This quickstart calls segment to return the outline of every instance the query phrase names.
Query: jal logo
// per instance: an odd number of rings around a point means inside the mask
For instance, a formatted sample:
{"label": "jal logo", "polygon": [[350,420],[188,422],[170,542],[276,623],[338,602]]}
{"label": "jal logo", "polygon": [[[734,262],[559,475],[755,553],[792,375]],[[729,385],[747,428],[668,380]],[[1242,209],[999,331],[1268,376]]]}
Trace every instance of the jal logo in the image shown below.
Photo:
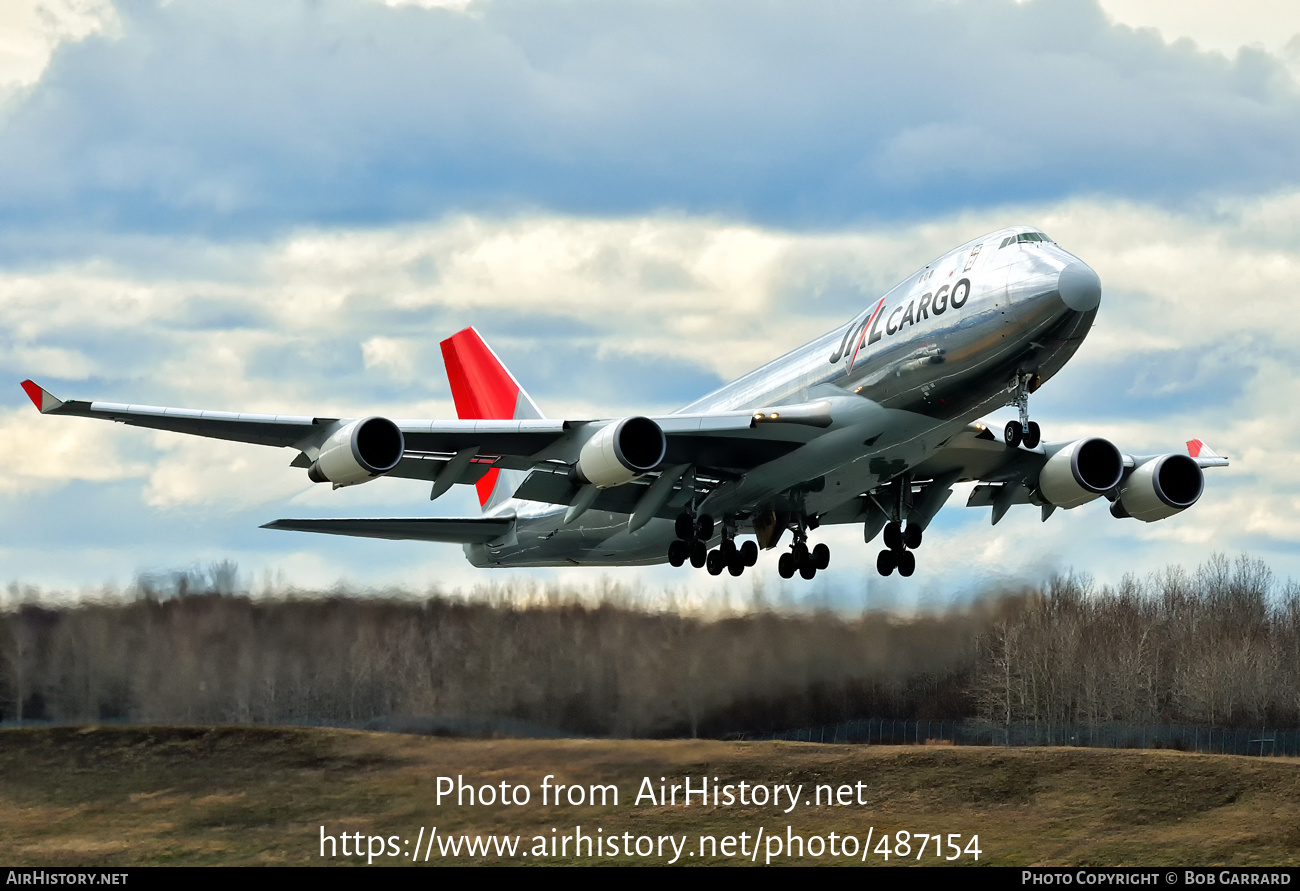
{"label": "jal logo", "polygon": [[883,297],[860,324],[849,326],[838,348],[829,358],[829,363],[834,364],[844,357],[849,348],[850,342],[854,344],[849,364],[851,370],[861,346],[874,344],[883,337],[892,336],[906,327],[933,316],[937,317],[950,309],[960,309],[968,301],[971,285],[969,278],[963,278],[950,287],[946,284],[934,291],[925,293],[893,308],[891,312],[885,313]]}

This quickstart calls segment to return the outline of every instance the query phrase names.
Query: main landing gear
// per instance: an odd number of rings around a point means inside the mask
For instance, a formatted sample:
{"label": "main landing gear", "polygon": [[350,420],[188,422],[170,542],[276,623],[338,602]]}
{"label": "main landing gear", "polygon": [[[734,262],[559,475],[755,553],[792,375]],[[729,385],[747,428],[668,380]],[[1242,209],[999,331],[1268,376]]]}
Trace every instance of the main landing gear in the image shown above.
{"label": "main landing gear", "polygon": [[886,548],[878,554],[877,569],[881,576],[891,575],[896,568],[902,577],[909,577],[915,572],[916,560],[913,551],[921,546],[923,535],[923,526],[908,519],[904,527],[904,519],[912,509],[912,478],[910,474],[904,474],[892,482],[888,507],[877,501],[877,505],[890,519],[883,528],[883,538]]}
{"label": "main landing gear", "polygon": [[1014,393],[1013,403],[1019,409],[1019,420],[1008,421],[1004,429],[1004,439],[1008,448],[1016,448],[1023,444],[1028,449],[1036,449],[1041,441],[1041,431],[1039,425],[1028,418],[1028,395],[1034,387],[1035,376],[1031,374],[1024,374],[1017,372],[1009,389]]}
{"label": "main landing gear", "polygon": [[675,567],[683,566],[688,560],[695,568],[706,568],[711,575],[718,576],[725,570],[733,576],[740,576],[746,568],[755,566],[758,556],[758,546],[753,540],[736,545],[734,524],[724,522],[722,544],[711,551],[707,550],[707,542],[711,539],[715,529],[714,519],[708,513],[695,517],[685,512],[678,516],[675,522],[676,540],[669,545],[668,555],[669,563]]}
{"label": "main landing gear", "polygon": [[884,528],[884,541],[887,548],[879,553],[877,560],[877,570],[883,576],[889,576],[896,568],[901,576],[909,577],[914,573],[916,565],[915,555],[911,551],[920,546],[922,539],[922,528],[909,523],[904,528],[898,522],[890,521]]}
{"label": "main landing gear", "polygon": [[826,543],[820,543],[810,549],[807,543],[807,529],[802,519],[794,533],[794,541],[790,551],[782,555],[778,562],[778,571],[782,578],[792,578],[796,572],[805,580],[811,580],[818,570],[824,570],[829,566],[830,552]]}

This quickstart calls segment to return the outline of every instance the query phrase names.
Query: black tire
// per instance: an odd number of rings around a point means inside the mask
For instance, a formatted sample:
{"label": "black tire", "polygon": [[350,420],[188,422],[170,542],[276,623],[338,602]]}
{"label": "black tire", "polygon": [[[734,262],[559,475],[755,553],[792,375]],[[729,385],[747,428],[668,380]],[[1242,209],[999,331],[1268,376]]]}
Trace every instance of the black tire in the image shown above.
{"label": "black tire", "polygon": [[880,575],[885,576],[891,575],[895,568],[897,559],[895,550],[887,549],[882,551],[878,554],[877,563],[877,569]]}
{"label": "black tire", "polygon": [[1030,421],[1027,426],[1023,438],[1023,445],[1029,449],[1036,449],[1041,442],[1041,430],[1037,422]]}
{"label": "black tire", "polygon": [[720,549],[725,559],[730,563],[734,555],[739,552],[734,540],[728,539],[722,542]]}
{"label": "black tire", "polygon": [[715,576],[720,575],[722,571],[726,568],[726,562],[719,549],[716,549],[708,553],[706,564],[709,574]]}
{"label": "black tire", "polygon": [[908,549],[918,549],[922,542],[923,535],[921,527],[909,522],[905,530],[903,538],[905,544]]}
{"label": "black tire", "polygon": [[703,514],[697,519],[696,526],[697,536],[703,541],[708,541],[713,535],[715,524],[711,515]]}
{"label": "black tire", "polygon": [[812,557],[814,564],[818,570],[826,570],[830,561],[830,551],[828,546],[824,543],[820,543],[812,550]]}
{"label": "black tire", "polygon": [[693,567],[697,568],[702,568],[706,565],[707,559],[707,549],[703,542],[696,541],[691,547],[690,554],[690,561]]}
{"label": "black tire", "polygon": [[684,541],[676,540],[669,545],[668,552],[668,559],[670,564],[674,567],[680,567],[688,560],[690,548]]}
{"label": "black tire", "polygon": [[1023,440],[1023,428],[1018,420],[1014,420],[1007,422],[1004,431],[1004,437],[1007,448],[1016,448],[1020,446]]}
{"label": "black tire", "polygon": [[683,513],[678,515],[675,521],[675,533],[678,539],[685,541],[689,541],[692,539],[694,530],[694,521],[688,513]]}
{"label": "black tire", "polygon": [[727,568],[730,574],[734,577],[739,577],[743,572],[746,567],[738,550],[732,555],[727,564]]}
{"label": "black tire", "polygon": [[904,577],[909,577],[914,573],[916,565],[915,555],[909,551],[905,551],[898,554],[898,570],[900,575]]}
{"label": "black tire", "polygon": [[787,552],[781,555],[778,562],[778,572],[782,578],[787,579],[792,578],[798,568],[792,554]]}
{"label": "black tire", "polygon": [[810,557],[809,560],[801,561],[799,565],[799,575],[805,580],[811,580],[815,577],[817,570],[816,566],[812,561]]}
{"label": "black tire", "polygon": [[900,551],[904,548],[902,534],[898,523],[891,521],[884,527],[884,543],[887,548],[894,551]]}
{"label": "black tire", "polygon": [[746,567],[751,567],[755,566],[758,558],[759,549],[755,541],[750,540],[744,542],[740,547],[739,551],[744,561]]}

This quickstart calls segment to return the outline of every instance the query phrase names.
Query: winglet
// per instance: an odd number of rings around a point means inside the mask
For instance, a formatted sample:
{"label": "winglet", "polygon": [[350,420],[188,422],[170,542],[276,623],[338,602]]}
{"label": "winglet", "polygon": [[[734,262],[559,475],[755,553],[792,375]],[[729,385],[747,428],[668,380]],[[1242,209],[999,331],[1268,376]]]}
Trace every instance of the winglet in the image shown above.
{"label": "winglet", "polygon": [[29,379],[22,382],[22,387],[39,411],[46,413],[53,411],[61,407],[64,403]]}
{"label": "winglet", "polygon": [[1201,440],[1195,439],[1186,443],[1189,456],[1196,460],[1197,464],[1202,467],[1228,466],[1228,459],[1218,454]]}

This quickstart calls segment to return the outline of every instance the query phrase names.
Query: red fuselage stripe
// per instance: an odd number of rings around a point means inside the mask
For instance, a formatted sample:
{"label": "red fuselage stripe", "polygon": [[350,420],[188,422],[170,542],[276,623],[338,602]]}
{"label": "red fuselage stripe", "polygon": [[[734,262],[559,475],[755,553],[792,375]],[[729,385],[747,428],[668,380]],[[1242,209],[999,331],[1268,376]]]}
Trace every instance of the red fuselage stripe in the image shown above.
{"label": "red fuselage stripe", "polygon": [[855,347],[847,369],[851,372],[859,350],[861,347],[877,316],[883,307],[885,299],[882,297],[873,311],[869,320],[863,328],[862,333]]}

